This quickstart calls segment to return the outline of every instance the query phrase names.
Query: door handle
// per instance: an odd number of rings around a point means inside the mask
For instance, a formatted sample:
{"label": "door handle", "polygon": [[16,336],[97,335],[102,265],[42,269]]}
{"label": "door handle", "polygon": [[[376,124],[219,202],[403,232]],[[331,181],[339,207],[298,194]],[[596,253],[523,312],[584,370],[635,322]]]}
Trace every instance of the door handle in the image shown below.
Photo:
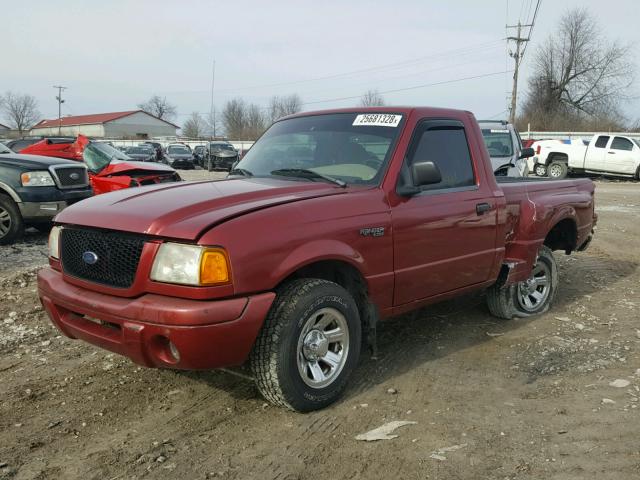
{"label": "door handle", "polygon": [[492,209],[492,206],[488,203],[480,203],[476,205],[476,211],[477,215],[482,215]]}
{"label": "door handle", "polygon": [[609,151],[608,154],[615,154],[615,152]]}

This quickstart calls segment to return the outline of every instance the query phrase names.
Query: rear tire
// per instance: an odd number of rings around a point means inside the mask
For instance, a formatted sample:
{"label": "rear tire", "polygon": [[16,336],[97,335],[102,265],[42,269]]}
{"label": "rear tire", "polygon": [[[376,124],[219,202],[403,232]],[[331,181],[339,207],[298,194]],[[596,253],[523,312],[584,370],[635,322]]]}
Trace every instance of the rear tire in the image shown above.
{"label": "rear tire", "polygon": [[553,161],[547,168],[547,174],[549,178],[556,179],[564,179],[567,175],[568,171],[568,167],[566,163],[558,161]]}
{"label": "rear tire", "polygon": [[529,278],[525,281],[505,287],[492,286],[487,292],[487,304],[491,314],[499,318],[510,319],[517,317],[527,317],[543,313],[548,310],[556,295],[558,286],[558,275],[557,264],[551,250],[544,245],[538,253],[538,257]]}
{"label": "rear tire", "polygon": [[534,174],[540,177],[545,177],[547,174],[547,169],[546,165],[538,163],[534,166]]}
{"label": "rear tire", "polygon": [[269,402],[295,411],[306,412],[323,408],[334,402],[341,396],[358,361],[361,342],[361,326],[357,306],[351,295],[342,287],[332,282],[318,279],[298,279],[284,285],[278,289],[276,298],[255,343],[250,359],[250,363],[258,389]]}
{"label": "rear tire", "polygon": [[0,245],[4,245],[12,243],[18,239],[21,238],[24,232],[24,223],[19,209],[16,203],[11,198],[6,195],[0,194]]}

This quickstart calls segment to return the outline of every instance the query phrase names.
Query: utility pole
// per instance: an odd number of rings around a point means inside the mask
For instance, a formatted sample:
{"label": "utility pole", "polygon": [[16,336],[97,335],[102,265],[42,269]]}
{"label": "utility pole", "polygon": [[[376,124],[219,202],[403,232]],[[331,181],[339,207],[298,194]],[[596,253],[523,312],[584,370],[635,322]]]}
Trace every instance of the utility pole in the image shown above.
{"label": "utility pole", "polygon": [[212,78],[211,89],[211,96],[210,113],[210,117],[212,124],[214,141],[216,136],[216,122],[214,100],[214,95],[215,73],[215,60],[213,60]]}
{"label": "utility pole", "polygon": [[513,58],[515,62],[511,100],[510,114],[509,121],[514,124],[516,117],[517,89],[518,85],[519,66],[524,53],[521,49],[521,45],[529,41],[531,37],[522,38],[522,27],[533,27],[533,24],[521,24],[519,21],[517,25],[507,25],[506,28],[517,28],[517,35],[514,37],[507,37],[507,40],[515,41],[516,45],[515,52],[510,52],[509,55]]}
{"label": "utility pole", "polygon": [[55,98],[57,99],[58,103],[58,134],[60,137],[61,133],[61,105],[66,101],[62,99],[62,91],[67,89],[67,87],[61,86],[54,86],[52,87],[58,89],[58,94]]}

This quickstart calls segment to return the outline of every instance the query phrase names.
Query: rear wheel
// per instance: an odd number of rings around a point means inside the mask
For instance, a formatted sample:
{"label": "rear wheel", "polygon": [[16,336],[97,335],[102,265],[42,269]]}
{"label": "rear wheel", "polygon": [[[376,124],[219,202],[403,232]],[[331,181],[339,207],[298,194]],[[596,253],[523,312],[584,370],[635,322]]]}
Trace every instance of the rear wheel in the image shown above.
{"label": "rear wheel", "polygon": [[547,169],[546,165],[537,163],[534,167],[534,173],[538,176],[543,177],[547,175]]}
{"label": "rear wheel", "polygon": [[24,225],[22,217],[17,204],[8,196],[0,194],[0,244],[10,244],[22,236],[24,231]]}
{"label": "rear wheel", "polygon": [[558,274],[556,261],[551,250],[544,245],[540,250],[535,264],[528,279],[517,284],[506,287],[493,286],[487,292],[487,303],[490,311],[493,315],[501,318],[510,319],[516,317],[527,317],[545,312],[551,304],[556,294],[558,285]]}
{"label": "rear wheel", "polygon": [[556,179],[562,179],[566,177],[568,172],[568,167],[566,163],[558,161],[553,161],[547,168],[547,174],[549,178]]}
{"label": "rear wheel", "polygon": [[359,314],[354,300],[346,290],[333,282],[317,279],[299,279],[286,284],[280,289],[257,339],[250,357],[250,363],[258,388],[264,397],[274,404],[302,412],[324,408],[338,399],[346,387],[348,379],[357,365],[361,341],[361,328]]}

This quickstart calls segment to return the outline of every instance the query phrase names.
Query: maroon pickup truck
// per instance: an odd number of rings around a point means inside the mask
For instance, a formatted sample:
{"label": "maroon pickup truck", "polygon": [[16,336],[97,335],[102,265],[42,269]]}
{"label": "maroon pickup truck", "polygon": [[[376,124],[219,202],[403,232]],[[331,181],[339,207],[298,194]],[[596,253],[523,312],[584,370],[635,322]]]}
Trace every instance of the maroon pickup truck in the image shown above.
{"label": "maroon pickup truck", "polygon": [[588,247],[594,228],[594,184],[589,180],[495,179],[479,127],[471,112],[444,109],[387,107],[302,113],[279,120],[261,137],[225,180],[166,184],[119,191],[88,199],[59,213],[50,237],[50,266],[38,272],[39,296],[51,319],[64,334],[126,356],[144,366],[183,369],[208,369],[249,363],[260,391],[269,401],[301,412],[321,408],[338,399],[356,366],[362,345],[374,348],[377,321],[475,290],[486,289],[489,309],[494,316],[512,319],[546,312],[559,286],[553,250],[568,253]]}

